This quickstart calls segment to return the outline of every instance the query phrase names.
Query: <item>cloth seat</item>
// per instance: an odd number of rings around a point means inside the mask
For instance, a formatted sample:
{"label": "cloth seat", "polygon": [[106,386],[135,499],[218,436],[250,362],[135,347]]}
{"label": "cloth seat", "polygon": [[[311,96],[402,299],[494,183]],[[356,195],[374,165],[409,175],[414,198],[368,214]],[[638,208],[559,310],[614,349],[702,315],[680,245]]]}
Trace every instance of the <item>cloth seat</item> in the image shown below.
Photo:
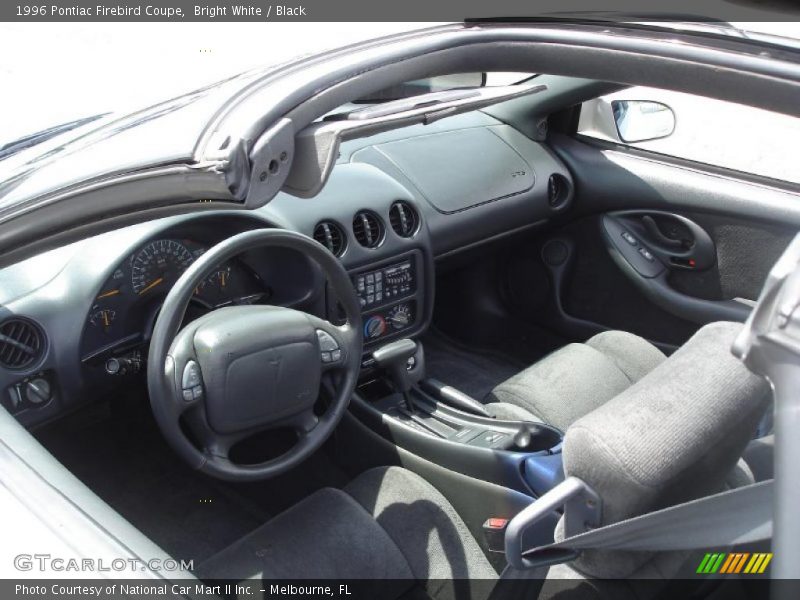
{"label": "cloth seat", "polygon": [[[731,353],[730,348],[742,324],[720,322],[705,326],[682,347],[626,390],[571,424],[563,438],[564,475],[578,477],[592,487],[602,500],[601,525],[606,525],[746,483],[752,476],[731,482],[730,477],[747,448],[770,401],[770,386],[764,379],[753,374]],[[653,558],[648,552],[598,551],[585,551],[570,567],[587,576],[600,579],[630,577]]]}
{"label": "cloth seat", "polygon": [[[641,337],[622,331],[607,331],[594,336],[586,342],[568,344],[497,386],[484,400],[487,410],[494,416],[502,419],[535,421],[554,426],[564,431],[578,419],[603,405],[644,378],[658,366],[671,361],[656,347]],[[708,327],[724,327],[730,330],[738,329],[738,324],[729,323],[706,326],[684,345],[687,351],[693,351],[700,368],[713,369],[717,368],[703,348],[708,339]]]}
{"label": "cloth seat", "polygon": [[661,351],[641,337],[622,331],[607,331],[594,336],[585,343],[568,344],[497,386],[484,401],[489,412],[498,418],[531,420],[551,425],[565,431],[574,421],[602,405],[634,384],[667,359]]}
{"label": "cloth seat", "polygon": [[365,471],[342,490],[326,488],[316,492],[200,565],[197,574],[203,579],[278,579],[299,581],[305,579],[346,579],[375,580],[368,596],[376,598],[434,598],[438,600],[466,597],[476,600],[487,598],[499,577],[463,521],[443,495],[420,476],[400,467],[381,467]]}

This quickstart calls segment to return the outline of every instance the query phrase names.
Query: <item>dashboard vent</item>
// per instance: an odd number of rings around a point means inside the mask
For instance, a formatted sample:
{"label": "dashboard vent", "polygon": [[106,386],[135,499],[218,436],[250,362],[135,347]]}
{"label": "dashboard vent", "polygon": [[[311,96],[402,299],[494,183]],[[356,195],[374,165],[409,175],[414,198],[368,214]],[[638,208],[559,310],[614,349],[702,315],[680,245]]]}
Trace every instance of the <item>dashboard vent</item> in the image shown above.
{"label": "dashboard vent", "polygon": [[553,208],[557,208],[563,205],[569,194],[569,184],[567,180],[564,176],[557,174],[550,175],[548,182],[548,203]]}
{"label": "dashboard vent", "polygon": [[413,207],[407,202],[403,201],[395,201],[390,208],[390,224],[395,233],[401,237],[407,238],[411,237],[416,233],[419,223],[419,218],[417,213]]}
{"label": "dashboard vent", "polygon": [[32,365],[41,357],[44,349],[44,337],[39,327],[32,322],[25,319],[13,318],[0,323],[0,364],[11,369],[22,369]]}
{"label": "dashboard vent", "polygon": [[363,246],[367,248],[376,248],[382,242],[384,234],[384,226],[379,216],[373,212],[364,210],[359,212],[354,216],[353,223],[353,230],[356,240]]}
{"label": "dashboard vent", "polygon": [[337,224],[331,221],[322,221],[315,226],[313,238],[328,249],[331,253],[338,257],[342,255],[346,246],[346,239],[342,228]]}

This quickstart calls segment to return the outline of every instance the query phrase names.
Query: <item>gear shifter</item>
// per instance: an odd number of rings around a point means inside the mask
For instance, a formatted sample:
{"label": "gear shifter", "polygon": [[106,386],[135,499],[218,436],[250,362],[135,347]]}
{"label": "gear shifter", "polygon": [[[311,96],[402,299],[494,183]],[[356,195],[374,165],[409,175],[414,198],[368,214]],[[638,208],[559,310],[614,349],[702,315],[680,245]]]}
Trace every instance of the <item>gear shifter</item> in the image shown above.
{"label": "gear shifter", "polygon": [[413,413],[414,409],[409,392],[412,387],[413,383],[407,367],[409,358],[415,355],[417,350],[417,344],[410,339],[402,339],[385,345],[374,351],[372,355],[376,365],[387,372],[396,391],[402,394],[408,411]]}

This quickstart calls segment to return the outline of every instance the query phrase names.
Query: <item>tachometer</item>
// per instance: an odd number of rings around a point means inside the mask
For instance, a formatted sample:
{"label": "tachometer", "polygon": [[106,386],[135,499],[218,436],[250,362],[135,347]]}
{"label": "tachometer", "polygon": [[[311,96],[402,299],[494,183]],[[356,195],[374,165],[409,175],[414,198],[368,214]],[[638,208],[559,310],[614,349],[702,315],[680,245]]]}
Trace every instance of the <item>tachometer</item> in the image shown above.
{"label": "tachometer", "polygon": [[175,240],[164,239],[152,242],[140,250],[133,259],[131,270],[131,278],[132,288],[135,294],[141,295],[161,287],[167,288],[166,284],[174,283],[183,272],[190,266],[194,259],[192,253],[181,243]]}

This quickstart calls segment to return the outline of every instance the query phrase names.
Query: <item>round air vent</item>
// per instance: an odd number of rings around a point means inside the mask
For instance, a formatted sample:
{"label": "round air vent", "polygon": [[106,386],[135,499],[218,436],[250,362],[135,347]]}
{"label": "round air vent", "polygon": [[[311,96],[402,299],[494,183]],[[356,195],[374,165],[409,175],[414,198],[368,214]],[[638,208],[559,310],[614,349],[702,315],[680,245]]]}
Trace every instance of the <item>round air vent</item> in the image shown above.
{"label": "round air vent", "polygon": [[41,358],[44,350],[44,336],[39,327],[31,321],[19,318],[11,318],[0,323],[0,364],[11,369],[22,369],[32,365]]}
{"label": "round air vent", "polygon": [[346,240],[345,235],[341,227],[337,224],[331,221],[322,221],[315,226],[313,238],[328,249],[333,254],[338,257],[342,255],[346,246]]}
{"label": "round air vent", "polygon": [[569,196],[570,185],[567,179],[563,176],[559,174],[552,174],[548,181],[548,203],[553,208],[557,208],[563,205]]}
{"label": "round air vent", "polygon": [[367,248],[376,248],[382,242],[384,235],[384,224],[378,215],[371,211],[364,210],[359,212],[354,216],[353,223],[353,232],[356,239],[361,245]]}
{"label": "round air vent", "polygon": [[419,217],[416,211],[408,202],[402,201],[397,201],[392,204],[389,211],[390,219],[390,225],[396,234],[401,237],[408,238],[413,236],[416,232],[419,225]]}

